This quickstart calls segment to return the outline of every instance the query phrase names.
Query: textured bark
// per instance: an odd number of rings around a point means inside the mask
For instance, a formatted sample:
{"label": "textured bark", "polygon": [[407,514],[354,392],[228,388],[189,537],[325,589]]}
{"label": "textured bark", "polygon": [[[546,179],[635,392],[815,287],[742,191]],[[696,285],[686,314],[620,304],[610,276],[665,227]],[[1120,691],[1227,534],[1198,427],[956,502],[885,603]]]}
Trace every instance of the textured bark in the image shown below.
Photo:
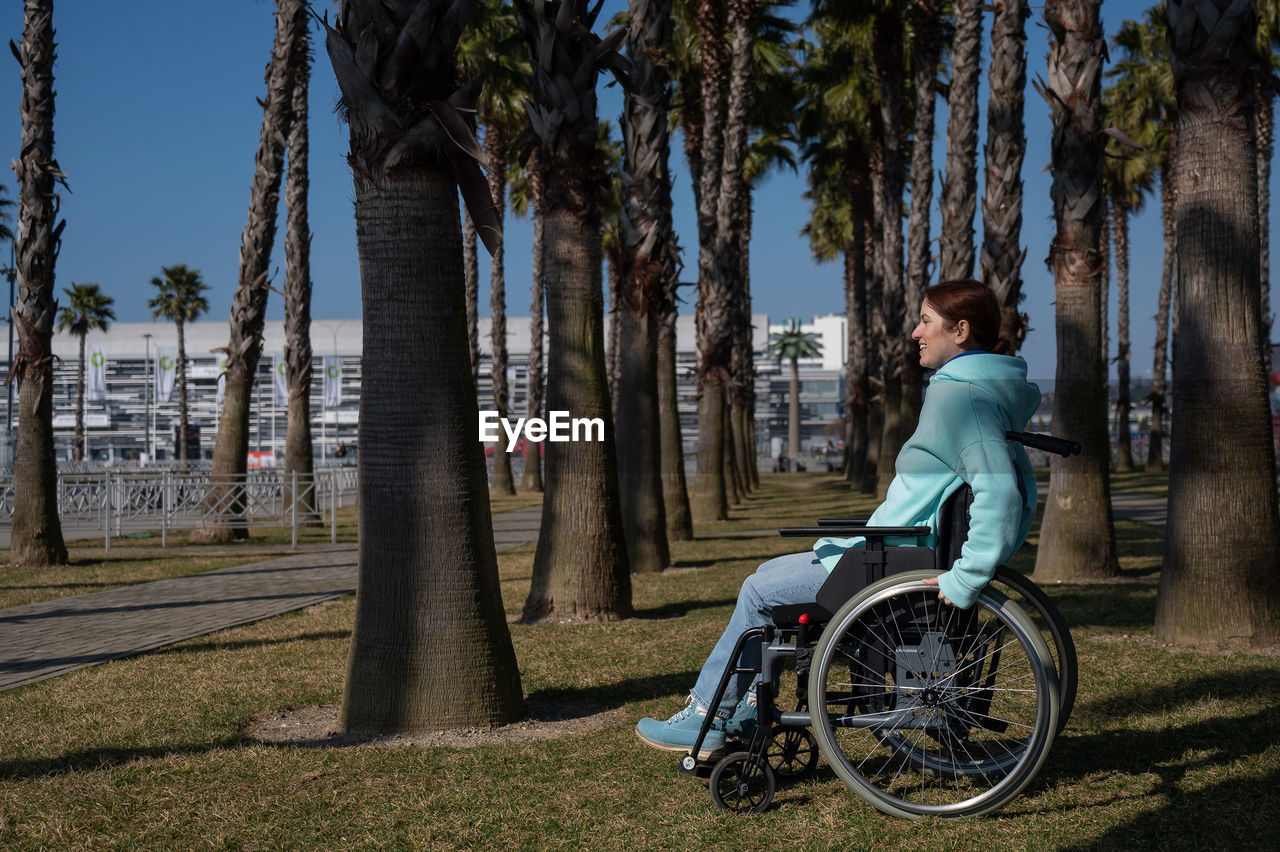
{"label": "textured bark", "polygon": [[635,573],[665,570],[670,561],[663,487],[658,365],[658,336],[678,262],[671,226],[671,191],[668,120],[669,82],[666,69],[654,61],[669,45],[672,25],[670,0],[631,0],[627,52],[631,65],[631,85],[625,96],[622,126],[624,149],[621,225],[621,270],[617,303],[619,334],[616,350],[619,367],[615,398],[620,496],[629,563]]}
{"label": "textured bark", "polygon": [[992,27],[988,112],[987,116],[988,136],[985,148],[985,183],[982,211],[984,233],[980,258],[980,276],[997,293],[1002,305],[1002,334],[1016,349],[1021,346],[1027,331],[1028,317],[1018,310],[1023,297],[1020,271],[1027,250],[1020,247],[1023,195],[1021,173],[1026,147],[1024,117],[1026,72],[1025,23],[1030,14],[1026,0],[1005,0],[997,5]]}
{"label": "textured bark", "polygon": [[1117,433],[1117,453],[1116,470],[1122,472],[1132,472],[1135,468],[1132,450],[1129,423],[1131,407],[1131,353],[1129,299],[1129,211],[1121,199],[1112,203],[1113,241],[1117,275],[1117,400],[1116,411]]}
{"label": "textured bark", "polygon": [[[296,57],[292,96],[292,122],[288,142],[288,166],[285,197],[287,213],[285,242],[286,270],[284,291],[285,313],[285,337],[284,356],[286,365],[287,413],[284,466],[289,489],[285,505],[292,508],[296,504],[300,524],[317,527],[321,521],[314,480],[314,466],[310,408],[312,373],[311,317],[310,312],[312,289],[309,252],[311,240],[308,215],[309,171],[308,93],[310,70],[310,18],[304,13],[296,17],[294,33]],[[185,459],[186,420],[184,416],[180,447]],[[182,337],[179,325],[179,363],[183,365]],[[294,473],[298,484],[297,494],[292,493]],[[181,371],[179,381],[185,386]]]}
{"label": "textured bark", "polygon": [[601,418],[605,425],[603,441],[552,442],[545,444],[546,493],[533,569],[532,587],[523,610],[523,620],[610,620],[631,615],[630,571],[623,537],[613,428],[605,372],[600,241],[598,225],[584,224],[573,213],[552,208],[544,225],[547,233],[547,315],[550,337],[547,385],[547,410],[570,412],[574,418]]}
{"label": "textured bark", "polygon": [[1179,108],[1179,163],[1176,207],[1178,333],[1174,343],[1173,417],[1167,538],[1156,607],[1155,627],[1157,639],[1180,646],[1233,641],[1266,646],[1280,640],[1280,530],[1266,368],[1261,353],[1262,314],[1259,295],[1256,135],[1254,105],[1256,6],[1239,1],[1227,15],[1211,0],[1169,0],[1169,18],[1174,80]]}
{"label": "textured bark", "polygon": [[1173,164],[1177,158],[1176,145],[1171,145],[1162,168],[1161,183],[1162,224],[1164,248],[1160,288],[1158,296],[1154,345],[1152,383],[1150,394],[1151,416],[1149,426],[1147,457],[1145,467],[1148,472],[1164,472],[1164,422],[1166,406],[1169,332],[1176,244],[1173,211],[1177,195]]}
{"label": "textured bark", "polygon": [[1052,433],[1082,443],[1083,453],[1065,460],[1054,457],[1035,570],[1036,579],[1049,582],[1114,576],[1119,573],[1110,505],[1109,472],[1110,452],[1106,421],[1106,396],[1099,303],[1103,260],[1099,255],[1099,236],[1103,224],[1101,102],[1100,94],[1103,36],[1098,16],[1100,0],[1050,0],[1043,15],[1051,33],[1046,85],[1042,88],[1053,117],[1052,161],[1054,214],[1057,231],[1047,259],[1054,274],[1057,357]]}
{"label": "textured bark", "polygon": [[10,557],[15,564],[35,567],[68,562],[57,506],[57,476],[52,427],[53,374],[51,341],[55,319],[54,272],[64,221],[58,221],[55,181],[64,177],[53,155],[54,90],[53,77],[55,50],[51,0],[26,0],[22,44],[17,48],[22,80],[22,134],[20,156],[12,162],[19,185],[17,236],[14,241],[17,275],[17,301],[12,313],[19,340],[9,380],[18,379],[19,422],[14,461],[14,497]]}
{"label": "textured bark", "polygon": [[883,209],[884,205],[883,140],[879,129],[878,112],[873,112],[871,119],[872,129],[868,158],[870,178],[872,212],[865,232],[868,260],[868,333],[871,344],[868,350],[868,376],[874,392],[869,401],[868,424],[868,451],[860,492],[875,494],[877,489],[883,440],[885,372],[885,352],[886,326],[883,294],[884,286],[883,263]]}
{"label": "textured bark", "polygon": [[725,0],[698,0],[697,23],[701,52],[701,147],[697,202],[699,243],[698,296],[695,313],[699,357],[697,375],[699,393],[698,424],[699,437],[696,472],[690,502],[695,522],[721,520],[728,518],[727,485],[724,475],[725,430],[728,386],[731,379],[733,303],[729,283],[720,276],[716,264],[719,199],[724,157],[728,86],[724,46]]}
{"label": "textured bark", "polygon": [[882,226],[878,257],[882,287],[880,299],[883,325],[882,366],[886,401],[876,491],[882,496],[894,476],[896,455],[911,430],[904,430],[897,407],[903,399],[893,386],[908,387],[903,371],[909,360],[909,337],[902,334],[907,316],[919,310],[919,303],[907,305],[903,267],[902,206],[904,167],[901,149],[903,114],[903,29],[898,10],[891,4],[877,15],[875,27],[875,72],[880,98],[881,186],[878,216]]}
{"label": "textured bark", "polygon": [[[490,312],[491,318],[490,344],[491,350],[491,368],[494,408],[500,419],[509,415],[509,388],[507,380],[507,365],[508,361],[505,293],[504,250],[500,240],[491,255]],[[500,225],[504,219],[506,190],[505,165],[507,157],[507,144],[499,122],[487,121],[484,148],[488,165],[488,181],[495,212]],[[502,441],[494,449],[492,470],[489,481],[490,495],[515,495],[510,456]]]}
{"label": "textured bark", "polygon": [[952,76],[948,101],[947,153],[940,208],[941,220],[939,279],[944,280],[972,277],[975,250],[973,225],[977,195],[976,164],[978,125],[978,99],[982,35],[982,5],[980,0],[957,0],[955,4],[955,29],[952,45]]}
{"label": "textured bark", "polygon": [[[466,177],[468,207],[488,191],[474,164],[455,149],[466,141],[439,128],[450,116],[452,60],[467,7],[431,0],[391,5],[350,0],[338,11],[338,30],[329,30],[326,45],[342,90],[349,121],[365,339],[359,434],[359,570],[355,617],[341,719],[346,729],[394,731],[501,725],[523,713],[522,690],[499,587],[481,444],[475,438],[477,399],[467,349],[457,175]],[[384,70],[376,82],[363,75],[356,52]],[[425,11],[432,25],[416,32],[421,41],[404,38],[405,26],[423,21]],[[402,94],[411,90],[435,105],[431,112]],[[385,26],[370,26],[372,14]]]}
{"label": "textured bark", "polygon": [[[852,239],[844,251],[844,280],[846,304],[847,338],[845,369],[845,437],[846,443],[844,477],[851,485],[861,482],[867,453],[867,417],[869,390],[867,370],[868,337],[867,332],[867,296],[864,208],[867,204],[865,159],[849,161],[852,216]],[[856,135],[850,134],[851,138],[861,140]]]}
{"label": "textured bark", "polygon": [[790,360],[789,365],[788,411],[788,455],[790,463],[790,470],[797,470],[801,451],[800,440],[800,419],[798,358],[793,356]]}
{"label": "textured bark", "polygon": [[661,449],[661,472],[668,541],[689,541],[693,539],[692,518],[689,502],[684,463],[682,429],[679,415],[676,370],[676,312],[673,303],[664,314],[658,334],[658,385]]}
{"label": "textured bark", "polygon": [[178,460],[184,464],[188,461],[186,436],[189,429],[189,414],[187,398],[186,365],[185,332],[185,322],[180,317],[175,320],[177,336],[178,359],[176,380],[179,406],[179,417],[180,437],[178,449]]}
{"label": "textured bark", "polygon": [[415,730],[502,723],[519,716],[522,704],[520,684],[502,610],[481,448],[474,438],[476,397],[468,369],[455,184],[443,169],[399,169],[378,186],[355,175],[365,334],[378,345],[365,350],[360,426],[360,559],[357,604],[342,715],[346,729]]}
{"label": "textured bark", "polygon": [[1261,284],[1260,302],[1262,306],[1262,328],[1260,337],[1264,349],[1263,353],[1265,360],[1270,358],[1269,344],[1274,317],[1271,313],[1269,245],[1271,160],[1273,152],[1274,126],[1274,91],[1259,79],[1255,84],[1257,152],[1257,184],[1259,232],[1259,276]]}
{"label": "textured bark", "polygon": [[464,210],[462,214],[462,226],[464,269],[464,294],[470,362],[474,382],[479,383],[480,365],[480,352],[478,326],[478,283],[479,269],[477,235],[475,225],[469,212]]}
{"label": "textured bark", "polygon": [[[263,345],[262,336],[269,290],[269,263],[276,230],[276,215],[286,142],[291,127],[294,68],[301,52],[295,48],[294,32],[296,16],[306,13],[303,0],[277,0],[275,40],[267,73],[267,91],[253,178],[248,219],[242,237],[238,282],[230,313],[230,338],[226,348],[225,383],[226,388],[213,455],[211,482],[242,477],[246,474],[250,409],[255,379]],[[212,543],[247,538],[246,528],[229,526],[222,518],[243,516],[243,498],[239,496],[229,502],[230,509],[191,532],[193,542]],[[228,505],[224,489],[211,489],[208,507]]]}
{"label": "textured bark", "polygon": [[[545,207],[544,178],[540,155],[536,150],[531,153],[528,166],[531,199],[532,203],[533,249],[531,297],[530,348],[527,378],[527,418],[544,417],[543,401],[544,377],[543,371],[544,317],[544,225]],[[540,492],[544,490],[541,459],[541,444],[526,440],[524,455],[524,468],[521,487],[527,491]]]}
{"label": "textured bark", "polygon": [[603,439],[545,443],[546,492],[530,591],[522,613],[525,620],[610,620],[631,615],[630,569],[623,535],[614,430],[605,370],[601,232],[599,202],[605,183],[603,157],[599,148],[595,89],[592,83],[603,65],[618,59],[610,47],[590,31],[599,7],[592,11],[585,0],[568,0],[558,8],[537,0],[518,0],[516,7],[534,61],[528,110],[546,169],[547,210],[545,217],[546,302],[550,344],[547,383],[547,409],[603,422]]}

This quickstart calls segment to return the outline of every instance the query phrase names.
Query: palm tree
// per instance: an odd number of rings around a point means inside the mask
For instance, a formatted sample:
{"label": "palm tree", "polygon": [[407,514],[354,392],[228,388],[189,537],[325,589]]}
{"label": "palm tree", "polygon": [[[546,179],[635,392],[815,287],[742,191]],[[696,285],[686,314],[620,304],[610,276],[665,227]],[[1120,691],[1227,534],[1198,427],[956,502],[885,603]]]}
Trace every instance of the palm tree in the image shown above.
{"label": "palm tree", "polygon": [[985,183],[982,207],[983,233],[979,267],[982,279],[997,293],[1002,305],[1002,334],[1017,350],[1026,336],[1028,317],[1018,310],[1023,297],[1020,271],[1027,250],[1020,246],[1023,193],[1021,174],[1026,145],[1024,118],[1026,72],[1025,23],[1030,14],[1027,0],[1005,0],[996,5],[992,26],[987,119],[988,133],[985,151]]}
{"label": "palm tree", "polygon": [[269,287],[269,263],[276,230],[276,213],[286,142],[291,130],[295,67],[302,52],[296,49],[296,17],[308,14],[303,0],[277,0],[275,38],[267,78],[267,96],[264,106],[247,222],[241,239],[239,278],[230,313],[230,339],[226,347],[225,390],[213,456],[211,482],[232,484],[210,490],[207,505],[229,508],[191,533],[193,542],[212,543],[247,537],[247,527],[229,524],[222,517],[243,515],[245,497],[234,483],[246,473],[250,407],[254,382],[262,348],[262,338]]}
{"label": "palm tree", "polygon": [[[456,44],[469,12],[468,4],[433,0],[388,5],[378,0],[347,0],[325,42],[340,87],[349,128],[365,333],[374,342],[364,353],[359,442],[359,571],[356,613],[341,717],[344,728],[358,730],[406,730],[499,725],[519,717],[524,709],[519,674],[501,602],[482,448],[475,439],[477,399],[468,356],[458,196],[460,191],[488,247],[501,237],[479,161],[483,155],[461,114],[474,107],[475,87],[457,87],[453,73]],[[448,636],[448,653],[439,653],[442,636]]]}
{"label": "palm tree", "polygon": [[635,572],[664,570],[670,562],[662,478],[660,407],[658,393],[658,334],[679,263],[672,222],[668,111],[670,84],[666,68],[654,61],[668,49],[672,31],[671,0],[630,0],[626,54],[631,66],[631,83],[625,94],[622,127],[624,149],[621,216],[621,268],[618,313],[619,334],[616,349],[619,365],[617,408],[619,481],[629,562]]}
{"label": "palm tree", "polygon": [[[523,106],[527,93],[524,81],[530,70],[525,46],[512,7],[497,0],[485,0],[460,44],[459,53],[468,76],[477,76],[484,82],[478,106],[479,123],[484,127],[484,146],[490,194],[495,203],[495,214],[500,223],[504,219],[510,142],[526,127]],[[502,419],[508,415],[509,390],[507,380],[508,351],[507,346],[504,250],[500,242],[491,255],[490,310],[491,383],[494,409]],[[490,487],[491,495],[510,495],[515,493],[509,454],[500,446],[494,450]]]}
{"label": "palm tree", "polygon": [[[543,417],[543,396],[544,380],[542,364],[545,337],[543,325],[544,263],[544,230],[545,206],[544,176],[538,149],[534,147],[509,174],[511,182],[511,201],[513,212],[518,216],[531,218],[533,234],[530,337],[530,345],[526,384],[526,418]],[[524,452],[524,465],[521,486],[524,490],[539,493],[544,490],[543,485],[540,444],[526,440]]]}
{"label": "palm tree", "polygon": [[1159,2],[1145,12],[1142,22],[1124,21],[1113,40],[1120,57],[1109,74],[1121,91],[1116,107],[1123,110],[1120,120],[1128,127],[1154,127],[1154,131],[1141,140],[1159,158],[1164,249],[1160,289],[1158,295],[1151,390],[1149,396],[1151,410],[1146,463],[1147,471],[1160,472],[1164,469],[1164,431],[1168,346],[1176,243],[1173,213],[1177,195],[1175,168],[1178,154],[1179,112],[1173,85],[1164,2]]}
{"label": "palm tree", "polygon": [[[293,480],[289,483],[290,493],[286,505],[296,505],[304,523],[317,525],[320,521],[316,497],[310,404],[312,376],[311,314],[312,281],[310,275],[310,234],[307,208],[309,187],[308,159],[309,145],[307,102],[310,72],[310,18],[300,15],[295,21],[295,76],[292,88],[292,120],[288,146],[288,168],[285,194],[287,213],[285,242],[286,270],[284,291],[285,311],[285,336],[284,355],[287,374],[287,419],[284,466],[285,475],[296,474],[302,484],[297,494],[292,492]],[[182,435],[186,434],[185,396],[182,395]],[[185,460],[185,437],[181,441],[180,458]]]}
{"label": "palm tree", "polygon": [[1280,80],[1277,76],[1280,66],[1280,3],[1258,3],[1257,48],[1263,59],[1254,83],[1255,91],[1258,168],[1258,183],[1261,301],[1263,313],[1263,344],[1269,343],[1273,318],[1270,313],[1270,246],[1269,242],[1270,178],[1274,136],[1274,98]]}
{"label": "palm tree", "polygon": [[[727,170],[725,133],[727,120],[729,67],[724,46],[726,0],[696,0],[696,26],[700,52],[699,68],[701,135],[695,196],[698,225],[698,297],[695,314],[698,354],[697,380],[699,397],[697,466],[690,502],[695,521],[724,520],[728,515],[728,484],[725,479],[726,427],[730,405],[728,390],[731,378],[734,302],[731,279],[725,279],[716,268],[721,172]],[[729,245],[721,246],[727,254]]]}
{"label": "palm tree", "polygon": [[182,462],[187,460],[187,434],[189,422],[186,388],[185,325],[195,321],[210,308],[204,293],[210,288],[202,280],[200,271],[189,269],[184,263],[162,268],[162,277],[152,277],[149,283],[157,288],[157,295],[148,301],[147,306],[153,313],[153,319],[165,318],[174,322],[176,327],[178,356],[177,369],[177,381],[179,408],[180,438],[178,442],[178,457]]}
{"label": "palm tree", "polygon": [[10,378],[19,380],[19,424],[14,463],[14,500],[10,556],[15,564],[34,566],[67,563],[67,554],[57,510],[57,478],[52,425],[53,370],[51,340],[57,307],[54,296],[54,269],[65,221],[58,221],[54,182],[66,180],[53,155],[54,88],[53,71],[55,55],[52,0],[26,0],[23,39],[14,51],[20,63],[23,95],[21,100],[22,134],[19,157],[12,163],[19,185],[16,263],[18,290],[11,321],[17,327],[19,347],[10,368]]}
{"label": "palm tree", "polygon": [[1131,407],[1130,390],[1129,253],[1129,218],[1143,209],[1147,197],[1153,190],[1159,162],[1151,146],[1155,133],[1152,125],[1142,124],[1139,128],[1124,123],[1124,117],[1132,113],[1132,106],[1124,101],[1132,94],[1123,77],[1104,92],[1103,98],[1109,119],[1125,136],[1124,142],[1114,138],[1108,140],[1104,168],[1104,185],[1109,203],[1117,274],[1117,374],[1118,382],[1116,411],[1117,431],[1117,471],[1127,472],[1135,469],[1128,426]]}
{"label": "palm tree", "polygon": [[1085,452],[1068,460],[1054,459],[1035,569],[1036,578],[1048,581],[1107,577],[1119,574],[1110,506],[1109,462],[1103,346],[1099,307],[1101,263],[1098,256],[1099,236],[1103,225],[1101,90],[1101,58],[1105,48],[1099,16],[1099,0],[1050,0],[1043,13],[1050,32],[1047,83],[1037,87],[1049,103],[1054,124],[1052,149],[1053,199],[1057,231],[1050,253],[1056,296],[1057,370],[1051,431],[1081,442]]}
{"label": "palm tree", "polygon": [[1173,419],[1167,535],[1155,617],[1156,638],[1165,643],[1185,645],[1238,641],[1268,646],[1280,639],[1280,525],[1266,373],[1261,346],[1262,313],[1259,294],[1256,136],[1252,80],[1258,69],[1255,4],[1241,4],[1231,16],[1205,0],[1170,0],[1167,13],[1174,85],[1180,113],[1177,205],[1177,311],[1182,321],[1174,344]]}
{"label": "palm tree", "polygon": [[982,5],[979,0],[956,0],[954,14],[954,34],[952,42],[952,76],[948,98],[947,153],[945,174],[942,181],[940,258],[939,273],[941,281],[972,277],[974,264],[974,234],[973,223],[976,205],[976,162],[978,123],[978,83],[981,64],[982,24]]}
{"label": "palm tree", "polygon": [[780,365],[785,358],[789,363],[788,454],[792,471],[800,455],[800,414],[799,397],[800,391],[798,362],[800,358],[812,358],[821,356],[822,346],[816,334],[802,332],[799,318],[791,318],[781,331],[772,335],[766,355]]}
{"label": "palm tree", "polygon": [[57,331],[70,333],[78,338],[79,350],[75,427],[73,449],[73,461],[81,461],[84,457],[85,351],[86,338],[89,331],[94,330],[106,331],[116,316],[111,306],[114,302],[113,298],[105,295],[97,283],[76,284],[72,282],[71,287],[62,289],[68,300],[68,304],[60,309],[57,322]]}
{"label": "palm tree", "polygon": [[598,136],[594,80],[602,68],[622,69],[625,61],[615,52],[626,32],[618,29],[603,40],[591,31],[600,6],[589,9],[587,0],[565,0],[558,5],[541,0],[519,0],[516,6],[533,59],[529,116],[546,171],[546,278],[549,333],[548,410],[572,412],[574,417],[603,420],[603,440],[548,443],[545,455],[546,489],[531,590],[524,608],[524,619],[613,619],[631,614],[630,572],[623,538],[613,428],[604,363],[599,199],[606,182]]}

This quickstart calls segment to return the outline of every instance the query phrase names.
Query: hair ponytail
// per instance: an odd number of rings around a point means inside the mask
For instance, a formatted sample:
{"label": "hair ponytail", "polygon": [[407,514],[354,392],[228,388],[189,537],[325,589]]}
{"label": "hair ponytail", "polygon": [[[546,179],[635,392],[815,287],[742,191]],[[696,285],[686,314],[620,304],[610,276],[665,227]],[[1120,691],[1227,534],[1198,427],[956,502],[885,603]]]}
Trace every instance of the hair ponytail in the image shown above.
{"label": "hair ponytail", "polygon": [[972,279],[958,279],[941,282],[925,289],[924,298],[943,319],[947,330],[952,332],[961,320],[968,322],[970,333],[969,340],[971,349],[980,349],[996,354],[1007,354],[1013,351],[1011,342],[1000,335],[1001,312],[997,296],[985,283]]}

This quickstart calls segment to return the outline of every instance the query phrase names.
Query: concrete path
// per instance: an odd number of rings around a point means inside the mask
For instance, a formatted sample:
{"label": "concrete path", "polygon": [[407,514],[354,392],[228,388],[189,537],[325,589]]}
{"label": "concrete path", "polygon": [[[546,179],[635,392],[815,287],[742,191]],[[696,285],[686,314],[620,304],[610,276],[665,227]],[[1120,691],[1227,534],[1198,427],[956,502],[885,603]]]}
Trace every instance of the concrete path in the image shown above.
{"label": "concrete path", "polygon": [[[353,543],[309,548],[307,552],[266,561],[0,610],[0,691],[107,661],[133,655],[229,627],[256,621],[356,591],[357,548]],[[536,540],[541,512],[540,506],[494,516],[495,544],[501,550]]]}

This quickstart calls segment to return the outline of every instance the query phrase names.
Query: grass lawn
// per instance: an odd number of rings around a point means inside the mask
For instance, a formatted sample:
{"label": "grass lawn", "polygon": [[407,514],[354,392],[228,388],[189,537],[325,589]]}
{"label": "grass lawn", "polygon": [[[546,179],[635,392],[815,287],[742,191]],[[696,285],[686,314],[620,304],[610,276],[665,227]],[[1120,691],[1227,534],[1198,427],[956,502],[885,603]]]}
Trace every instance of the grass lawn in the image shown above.
{"label": "grass lawn", "polygon": [[[613,848],[855,849],[1272,848],[1280,758],[1280,655],[1172,652],[1151,639],[1161,530],[1132,521],[1116,524],[1125,577],[1118,583],[1049,588],[1070,622],[1080,651],[1081,685],[1075,713],[1041,773],[1025,793],[993,817],[958,822],[897,820],[883,816],[851,794],[823,764],[814,780],[780,788],[769,813],[744,818],[719,812],[703,782],[678,773],[675,757],[642,747],[631,731],[638,717],[673,713],[727,618],[741,580],[761,561],[804,545],[772,536],[738,537],[726,533],[870,511],[869,501],[850,498],[833,475],[763,477],[763,489],[722,524],[707,526],[698,541],[674,544],[675,571],[633,578],[637,618],[607,625],[511,625],[526,694],[535,699],[576,699],[624,709],[626,722],[599,732],[538,743],[468,749],[378,746],[343,749],[262,745],[240,733],[254,715],[340,700],[354,601],[349,598],[0,693],[0,848],[348,849]],[[505,609],[516,615],[528,590],[534,549],[528,545],[500,556]],[[1014,562],[1026,570],[1033,563],[1034,538]]]}

